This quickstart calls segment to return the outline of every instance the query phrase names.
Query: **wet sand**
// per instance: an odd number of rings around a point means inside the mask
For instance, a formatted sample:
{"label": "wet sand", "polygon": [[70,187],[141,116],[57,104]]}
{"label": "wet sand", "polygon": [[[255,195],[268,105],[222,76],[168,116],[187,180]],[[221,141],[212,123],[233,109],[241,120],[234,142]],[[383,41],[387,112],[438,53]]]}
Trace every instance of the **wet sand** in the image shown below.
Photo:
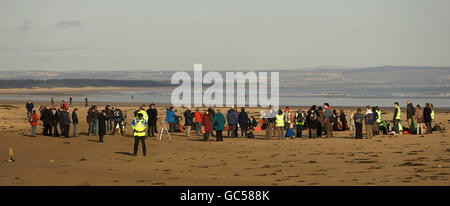
{"label": "wet sand", "polygon": [[[126,137],[118,135],[106,135],[104,144],[97,142],[98,136],[87,136],[86,108],[77,102],[80,136],[72,138],[42,137],[42,121],[38,127],[38,137],[30,138],[31,128],[27,122],[24,103],[12,102],[0,102],[0,185],[450,185],[450,136],[446,133],[435,132],[422,138],[417,135],[377,136],[372,139],[354,140],[351,131],[334,132],[336,138],[300,139],[277,140],[277,136],[265,141],[265,131],[257,132],[255,139],[237,138],[224,138],[224,142],[216,142],[212,136],[211,141],[203,142],[201,136],[192,134],[187,138],[179,133],[172,134],[172,142],[163,141],[159,142],[153,137],[146,140],[148,157],[142,156],[141,146],[136,157],[131,156],[134,140],[132,136],[130,125],[132,114],[137,105],[123,105],[122,110],[128,113]],[[450,117],[449,111],[437,111],[436,121],[448,129]],[[13,148],[17,162],[7,162],[9,148]],[[384,109],[383,119],[391,119],[392,109]],[[165,109],[159,106],[159,119],[165,118]],[[257,109],[251,109],[249,115],[259,116]],[[98,103],[97,107],[102,108],[107,104]],[[349,119],[349,109],[345,108],[346,114]],[[222,113],[226,113],[227,108],[221,108]],[[178,109],[179,116],[185,109]]]}

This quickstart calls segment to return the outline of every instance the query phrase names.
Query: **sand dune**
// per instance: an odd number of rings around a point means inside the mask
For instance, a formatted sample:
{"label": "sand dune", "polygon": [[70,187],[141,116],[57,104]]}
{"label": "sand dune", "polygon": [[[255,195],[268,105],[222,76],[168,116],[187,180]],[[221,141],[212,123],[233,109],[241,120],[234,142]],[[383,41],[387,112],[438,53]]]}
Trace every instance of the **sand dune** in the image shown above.
{"label": "sand dune", "polygon": [[[206,142],[198,141],[202,138],[193,134],[189,137],[173,134],[171,143],[164,141],[158,142],[153,138],[147,139],[148,157],[142,157],[140,149],[137,157],[130,156],[134,142],[129,129],[126,137],[106,135],[104,143],[97,143],[98,137],[82,135],[74,138],[59,138],[42,136],[41,126],[38,126],[38,138],[29,138],[30,128],[26,120],[24,104],[0,105],[0,157],[6,161],[0,161],[0,185],[450,185],[450,139],[448,133],[435,133],[422,137],[415,135],[401,135],[397,137],[385,136],[378,136],[372,139],[355,140],[351,138],[351,131],[335,132],[335,138],[277,140],[274,136],[273,140],[265,140],[265,132],[258,132],[255,139],[225,138],[223,142],[210,141]],[[77,104],[80,122],[79,131],[84,133],[88,130],[85,121],[86,108]],[[449,129],[450,114],[437,111],[436,120]],[[131,115],[137,106],[129,106],[121,108],[128,113],[128,122],[131,122]],[[7,162],[9,148],[13,148],[17,162]],[[165,111],[159,106],[160,118],[164,118]],[[383,117],[387,119],[392,116],[390,109]],[[251,114],[258,115],[257,109],[252,109]],[[182,109],[177,109],[180,114]]]}

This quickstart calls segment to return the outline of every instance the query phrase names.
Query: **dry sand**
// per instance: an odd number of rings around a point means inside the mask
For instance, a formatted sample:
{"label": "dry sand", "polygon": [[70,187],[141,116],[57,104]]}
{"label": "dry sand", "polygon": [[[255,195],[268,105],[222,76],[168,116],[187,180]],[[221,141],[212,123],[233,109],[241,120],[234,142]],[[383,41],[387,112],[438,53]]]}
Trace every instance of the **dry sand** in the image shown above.
{"label": "dry sand", "polygon": [[[416,135],[385,136],[359,140],[352,139],[350,131],[334,133],[337,138],[301,139],[278,140],[274,136],[272,140],[265,140],[265,131],[256,133],[256,139],[238,138],[234,139],[224,138],[224,142],[201,142],[201,137],[193,134],[188,138],[178,134],[172,134],[173,142],[157,142],[154,137],[147,139],[148,157],[143,157],[140,146],[137,158],[131,155],[134,141],[128,124],[126,137],[109,135],[105,136],[105,143],[97,143],[98,136],[86,136],[87,126],[85,119],[87,110],[80,102],[76,105],[80,122],[78,131],[84,133],[74,138],[42,137],[42,121],[38,127],[38,137],[30,138],[31,129],[26,120],[24,103],[9,104],[0,105],[0,185],[450,185],[450,138],[448,133],[435,132],[424,137]],[[437,111],[436,121],[449,129],[450,113]],[[7,162],[9,148],[13,148],[17,161],[12,163]],[[136,106],[121,107],[128,115],[128,123]],[[384,119],[391,119],[392,109],[385,110]],[[165,114],[164,108],[159,107],[160,118],[164,118]],[[249,113],[256,114],[258,110],[254,109]],[[106,104],[97,104],[101,109]],[[221,109],[224,114],[227,109]],[[181,108],[177,113],[181,114]]]}

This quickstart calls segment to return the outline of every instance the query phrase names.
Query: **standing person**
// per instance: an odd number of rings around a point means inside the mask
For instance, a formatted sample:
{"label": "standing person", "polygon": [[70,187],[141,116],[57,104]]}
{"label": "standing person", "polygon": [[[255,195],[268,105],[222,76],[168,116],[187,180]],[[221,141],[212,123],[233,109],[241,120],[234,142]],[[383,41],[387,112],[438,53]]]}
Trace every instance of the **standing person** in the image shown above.
{"label": "standing person", "polygon": [[60,109],[62,108],[57,108],[57,112],[59,115],[59,121],[60,135],[63,136],[64,136],[65,132],[64,131],[64,125],[65,127],[64,120],[64,110]]}
{"label": "standing person", "polygon": [[115,108],[114,113],[114,123],[112,135],[114,135],[116,130],[117,126],[119,126],[119,130],[121,135],[124,136],[123,125],[124,124],[122,124],[125,119],[123,115],[122,111],[119,106],[118,104]]}
{"label": "standing person", "polygon": [[354,110],[351,110],[350,121],[350,125],[349,127],[351,131],[354,131],[355,129],[355,123],[354,118],[353,118],[355,114]]}
{"label": "standing person", "polygon": [[401,118],[401,107],[400,109],[399,104],[398,102],[394,102],[394,106],[395,110],[394,108],[393,119],[393,129],[396,136],[399,134],[399,125]]}
{"label": "standing person", "polygon": [[94,119],[95,117],[94,124],[94,129],[93,134],[96,135],[98,134],[99,121],[98,118],[99,112],[97,108],[97,106],[93,106],[94,108]]}
{"label": "standing person", "polygon": [[358,108],[356,113],[353,115],[353,119],[355,123],[355,138],[358,139],[362,139],[362,130],[364,118],[364,116],[361,112],[361,108]]}
{"label": "standing person", "polygon": [[142,147],[143,155],[146,156],[146,146],[145,142],[146,132],[147,122],[144,118],[144,116],[142,113],[138,113],[136,117],[132,120],[132,125],[131,123],[132,128],[134,131],[134,136],[135,140],[134,145],[134,150],[133,155],[136,156],[137,154],[139,142],[140,140],[142,144]]}
{"label": "standing person", "polygon": [[430,104],[431,114],[430,114],[432,122],[433,120],[434,122],[435,114],[435,109],[433,104],[431,102]]}
{"label": "standing person", "polygon": [[88,110],[86,118],[86,122],[88,123],[88,135],[92,135],[94,130],[95,118],[95,109],[92,107]]}
{"label": "standing person", "polygon": [[99,124],[98,132],[99,138],[99,142],[104,142],[103,139],[103,138],[106,133],[106,125],[107,115],[105,110],[102,110],[101,113],[98,113],[98,119],[97,117]]}
{"label": "standing person", "polygon": [[304,112],[303,111],[299,109],[295,115],[294,121],[295,127],[295,135],[293,136],[294,138],[299,137],[297,138],[302,138],[302,132],[305,120],[305,116],[306,116]]}
{"label": "standing person", "polygon": [[266,139],[270,139],[274,134],[274,129],[276,118],[276,114],[273,110],[271,106],[270,107],[268,111],[265,111],[265,122],[267,123],[266,130]]}
{"label": "standing person", "polygon": [[366,110],[365,117],[366,135],[367,139],[371,139],[373,136],[373,125],[375,121],[375,117],[369,105],[368,107],[367,105]]}
{"label": "standing person", "polygon": [[175,132],[174,131],[175,115],[174,108],[172,107],[168,108],[166,108],[166,117],[165,121],[168,122],[169,126],[169,133]]}
{"label": "standing person", "polygon": [[376,107],[372,107],[371,109],[374,116],[374,120],[372,129],[373,133],[373,136],[379,135],[379,127],[377,121],[378,117],[378,113],[376,109]]}
{"label": "standing person", "polygon": [[425,124],[427,128],[427,134],[431,134],[432,132],[432,124],[431,126],[432,119],[432,115],[431,117],[432,111],[430,103],[427,102],[425,107],[423,111],[423,115]]}
{"label": "standing person", "polygon": [[243,107],[242,106],[241,111],[238,115],[238,122],[241,128],[241,137],[247,137],[247,133],[249,124],[249,120],[248,115],[245,111],[245,108]]}
{"label": "standing person", "polygon": [[412,122],[415,117],[414,118],[415,113],[415,109],[412,103],[411,104],[411,100],[408,100],[407,103],[407,113],[406,111],[407,117],[408,127],[409,129],[413,128]]}
{"label": "standing person", "polygon": [[72,113],[72,117],[73,131],[73,137],[77,137],[77,126],[79,122],[78,120],[77,113],[78,109],[76,108],[75,107]]}
{"label": "standing person", "polygon": [[278,135],[279,140],[281,140],[284,135],[284,133],[283,129],[285,126],[284,120],[284,116],[282,111],[283,110],[279,109],[278,114],[276,117],[276,124],[275,126],[277,127]]}
{"label": "standing person", "polygon": [[51,122],[53,130],[53,135],[54,137],[58,137],[60,136],[58,130],[57,126],[58,128],[59,117],[60,119],[59,114],[55,108],[53,107],[51,111]]}
{"label": "standing person", "polygon": [[197,135],[201,134],[202,126],[201,124],[202,120],[202,115],[199,108],[197,108],[195,114],[195,123],[196,135]]}
{"label": "standing person", "polygon": [[84,98],[85,102],[85,107],[88,107],[88,97],[86,97]]}
{"label": "standing person", "polygon": [[157,128],[156,128],[158,117],[158,113],[154,103],[152,103],[149,105],[149,109],[146,111],[149,119],[148,120],[148,136],[149,136],[153,137],[156,132],[157,134]]}
{"label": "standing person", "polygon": [[41,121],[43,121],[43,135],[46,136],[52,136],[52,116],[51,111],[46,105],[43,110],[42,114],[40,118]]}
{"label": "standing person", "polygon": [[36,137],[36,128],[38,124],[38,120],[39,120],[36,113],[36,110],[33,110],[30,116],[32,118],[28,118],[30,119],[30,123],[32,131],[31,137]]}
{"label": "standing person", "polygon": [[317,110],[317,119],[319,122],[319,124],[317,124],[317,133],[316,137],[322,137],[323,133],[325,132],[326,135],[325,126],[325,114],[321,106],[319,106]]}
{"label": "standing person", "polygon": [[69,105],[72,106],[72,98],[73,100],[72,96],[70,96],[69,101]]}
{"label": "standing person", "polygon": [[420,133],[423,137],[424,131],[423,132],[424,121],[424,112],[420,105],[417,105],[416,107],[415,114],[417,126],[417,130],[416,134],[419,135]]}
{"label": "standing person", "polygon": [[186,111],[183,113],[185,120],[185,136],[189,136],[191,132],[191,128],[193,123],[193,114],[191,110],[190,111],[190,107],[187,107]]}
{"label": "standing person", "polygon": [[379,135],[380,133],[380,128],[382,120],[382,113],[377,105],[375,108],[376,116],[376,120],[377,128],[376,130]]}
{"label": "standing person", "polygon": [[54,98],[55,97],[51,96],[51,105],[54,106]]}
{"label": "standing person", "polygon": [[110,106],[111,105],[107,105],[105,108],[106,115],[107,127],[106,126],[107,130],[107,131],[111,131],[113,129],[112,127],[113,117],[114,119],[113,111]]}
{"label": "standing person", "polygon": [[340,110],[339,119],[341,123],[342,129],[342,131],[344,131],[348,128],[347,121],[345,114],[343,109]]}
{"label": "standing person", "polygon": [[332,138],[333,136],[333,124],[335,121],[335,117],[332,110],[331,109],[328,103],[324,103],[325,113],[325,123],[326,137],[328,138]]}
{"label": "standing person", "polygon": [[307,123],[309,130],[309,138],[316,138],[317,136],[317,129],[320,125],[320,123],[318,119],[319,115],[318,111],[316,109],[316,105],[313,105],[308,112],[307,117]]}
{"label": "standing person", "polygon": [[202,121],[202,125],[205,129],[205,133],[203,135],[203,141],[207,141],[209,138],[209,133],[211,133],[212,129],[210,115],[209,116],[209,112],[208,110],[203,114]]}
{"label": "standing person", "polygon": [[27,119],[31,120],[30,119],[30,118],[32,115],[32,113],[34,106],[33,102],[30,100],[28,100],[27,104],[26,102],[27,115]]}
{"label": "standing person", "polygon": [[[229,109],[226,116],[229,128],[228,133],[227,131],[227,136],[230,137],[230,132],[232,138],[236,137],[237,135],[235,132],[236,131],[237,131],[238,116],[234,106],[232,106],[230,110]],[[236,136],[234,135],[236,134]]]}
{"label": "standing person", "polygon": [[63,121],[62,120],[63,128],[61,135],[64,135],[64,137],[69,138],[69,136],[70,126],[72,122],[71,121],[70,115],[68,111],[69,109],[67,108],[66,110],[62,110],[61,112]]}
{"label": "standing person", "polygon": [[225,121],[226,121],[224,115],[220,112],[219,108],[216,113],[212,122],[212,124],[215,131],[216,129],[216,140],[219,141],[223,141],[223,135],[222,133],[224,129]]}
{"label": "standing person", "polygon": [[[211,123],[212,125],[212,120],[213,120],[215,116],[215,112],[213,108],[211,107],[208,108],[208,109],[210,117]],[[213,130],[211,130],[211,136],[213,137],[215,136]],[[236,137],[237,135],[237,129],[236,131]],[[236,115],[237,117],[237,112]]]}
{"label": "standing person", "polygon": [[283,114],[283,118],[285,126],[284,125],[284,130],[288,130],[290,127],[290,125],[292,121],[292,116],[289,110],[289,107],[286,107],[284,112]]}

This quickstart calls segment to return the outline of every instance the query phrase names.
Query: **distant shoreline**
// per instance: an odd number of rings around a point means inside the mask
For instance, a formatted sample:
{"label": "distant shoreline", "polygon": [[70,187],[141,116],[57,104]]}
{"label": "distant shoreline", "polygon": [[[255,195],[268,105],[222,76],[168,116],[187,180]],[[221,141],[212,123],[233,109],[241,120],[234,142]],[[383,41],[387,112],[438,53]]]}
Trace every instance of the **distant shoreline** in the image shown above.
{"label": "distant shoreline", "polygon": [[62,94],[70,96],[71,95],[90,94],[94,94],[100,91],[122,91],[139,90],[148,91],[175,88],[170,86],[166,87],[94,87],[90,86],[88,87],[62,87],[46,88],[42,87],[24,88],[6,88],[0,89],[0,95],[5,94],[22,94],[27,95],[25,94],[42,95],[55,95]]}

